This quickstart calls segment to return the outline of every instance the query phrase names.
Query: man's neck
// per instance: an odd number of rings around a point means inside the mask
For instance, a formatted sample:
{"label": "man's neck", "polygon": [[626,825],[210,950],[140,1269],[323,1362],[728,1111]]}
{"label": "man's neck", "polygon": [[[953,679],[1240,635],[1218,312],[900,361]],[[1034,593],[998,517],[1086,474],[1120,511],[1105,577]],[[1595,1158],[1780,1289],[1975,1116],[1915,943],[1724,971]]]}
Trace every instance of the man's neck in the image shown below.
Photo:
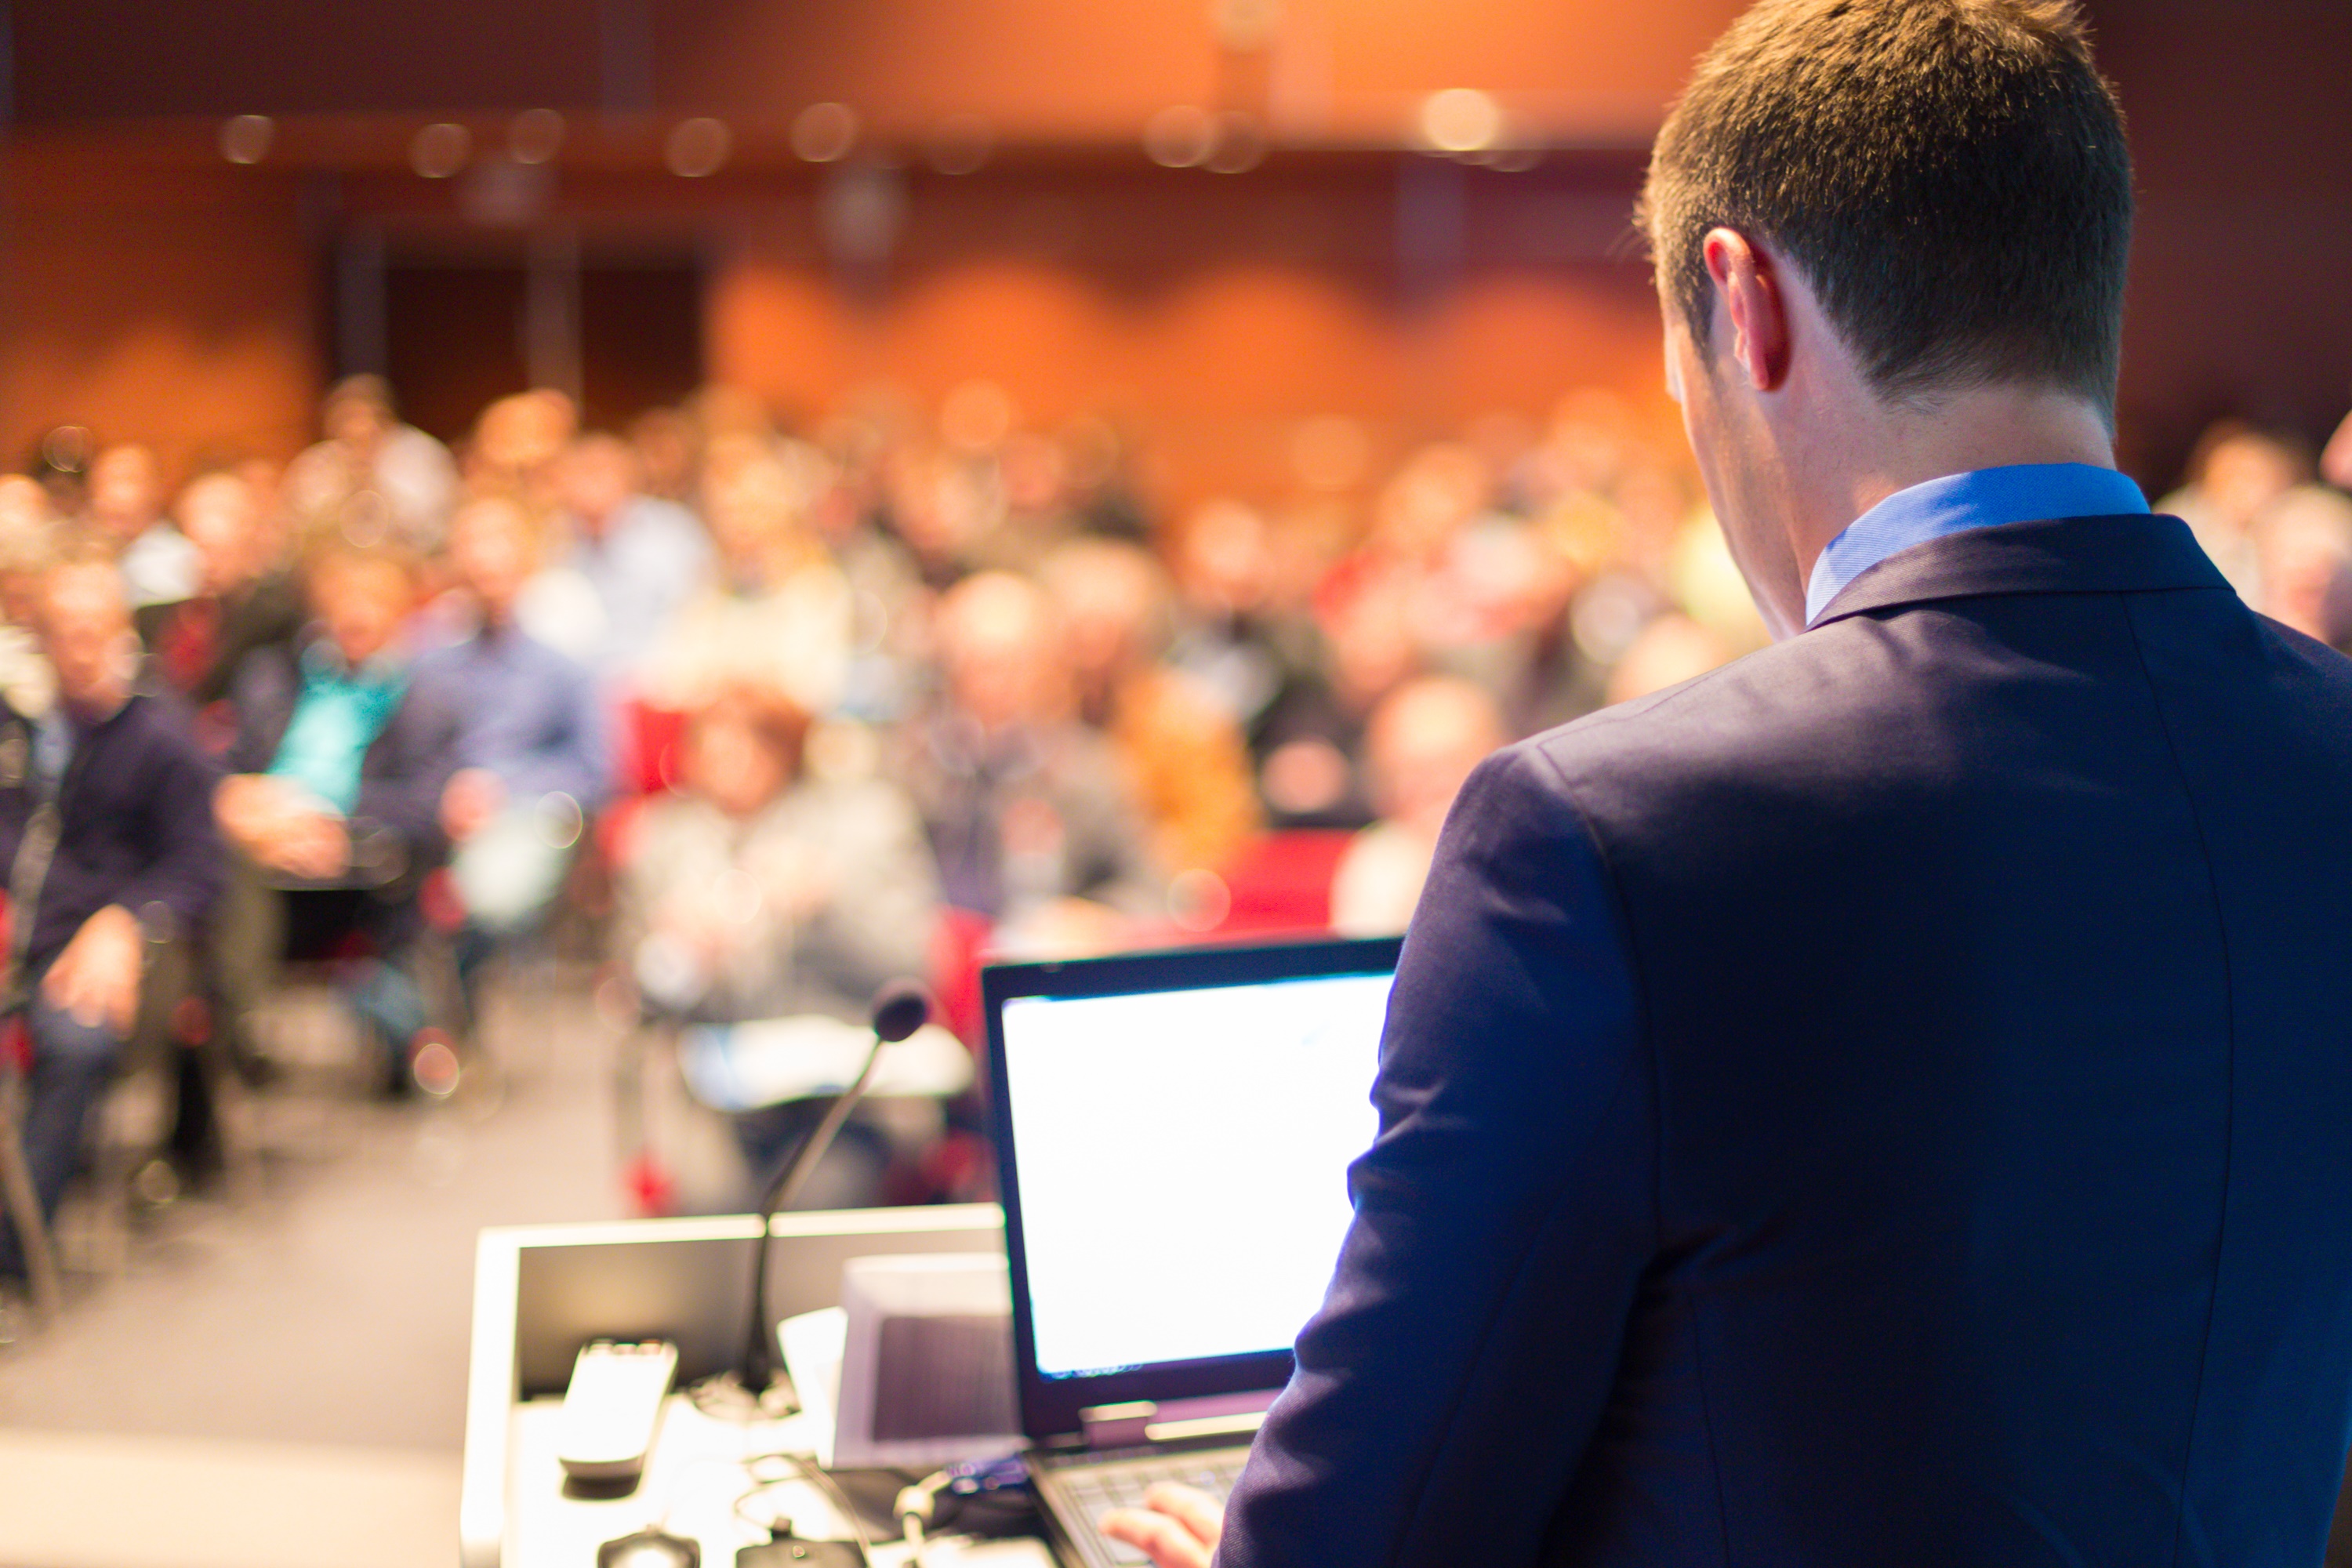
{"label": "man's neck", "polygon": [[1894,494],[1936,479],[1988,468],[2021,465],[2074,463],[2113,468],[2114,438],[2100,410],[2076,395],[2036,389],[1988,387],[1949,394],[1927,409],[1901,409],[1880,405],[1821,445],[1791,477],[1790,536],[1801,584],[1826,546],[1858,518]]}

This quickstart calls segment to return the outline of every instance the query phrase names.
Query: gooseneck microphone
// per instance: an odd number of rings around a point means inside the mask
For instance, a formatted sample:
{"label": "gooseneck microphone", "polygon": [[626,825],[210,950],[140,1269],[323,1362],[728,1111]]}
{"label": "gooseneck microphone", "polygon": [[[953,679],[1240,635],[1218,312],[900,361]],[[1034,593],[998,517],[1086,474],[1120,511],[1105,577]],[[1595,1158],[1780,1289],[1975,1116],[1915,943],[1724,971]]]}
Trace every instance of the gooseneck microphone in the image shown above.
{"label": "gooseneck microphone", "polygon": [[835,1098],[820,1122],[808,1133],[766,1194],[759,1208],[761,1228],[753,1260],[751,1319],[737,1377],[744,1392],[756,1400],[763,1396],[773,1379],[776,1354],[768,1309],[767,1266],[772,1216],[796,1197],[873,1079],[883,1046],[905,1040],[923,1026],[931,1013],[929,993],[918,982],[902,978],[887,982],[875,994],[868,1016],[875,1040],[856,1079]]}

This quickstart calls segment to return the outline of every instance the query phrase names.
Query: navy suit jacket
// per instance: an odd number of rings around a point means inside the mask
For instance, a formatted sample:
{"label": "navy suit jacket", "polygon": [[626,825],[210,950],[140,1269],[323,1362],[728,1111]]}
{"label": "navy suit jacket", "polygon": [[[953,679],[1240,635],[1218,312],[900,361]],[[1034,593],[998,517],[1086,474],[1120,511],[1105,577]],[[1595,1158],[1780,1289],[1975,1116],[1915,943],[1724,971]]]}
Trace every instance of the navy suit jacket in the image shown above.
{"label": "navy suit jacket", "polygon": [[1231,1503],[1223,1568],[1467,1563],[1928,1568],[1940,1564],[2316,1564],[2344,1467],[2352,1390],[2352,662],[2247,610],[2176,520],[2137,516],[2025,523],[1953,534],[1894,555],[1850,584],[1812,630],[1703,679],[1507,749],[1478,770],[1456,806],[1402,954],[1375,1091],[1382,1131],[1349,1173],[1357,1214],[1332,1285]]}

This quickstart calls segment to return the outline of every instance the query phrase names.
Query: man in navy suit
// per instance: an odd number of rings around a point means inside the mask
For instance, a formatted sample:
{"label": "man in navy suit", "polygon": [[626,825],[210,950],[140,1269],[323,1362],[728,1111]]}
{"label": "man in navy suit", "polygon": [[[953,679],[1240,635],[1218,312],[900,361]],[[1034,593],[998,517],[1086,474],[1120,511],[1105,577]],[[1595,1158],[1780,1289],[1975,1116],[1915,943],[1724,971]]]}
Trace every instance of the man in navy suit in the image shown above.
{"label": "man in navy suit", "polygon": [[[1728,668],[1505,750],[1481,767],[1456,805],[1404,950],[1375,1088],[1382,1131],[1350,1174],[1357,1219],[1223,1523],[1223,1568],[1356,1564],[2314,1565],[2346,1458],[2352,1360],[2352,662],[2247,610],[2190,539],[2112,469],[2112,419],[2131,182],[2118,112],[2070,9],[2054,0],[1766,0],[1713,47],[1659,138],[1643,206],[1665,311],[1669,370],[1718,517],[1780,642]],[[1206,1563],[1220,1521],[1207,1500],[1165,1492],[1114,1526],[1165,1565]]]}

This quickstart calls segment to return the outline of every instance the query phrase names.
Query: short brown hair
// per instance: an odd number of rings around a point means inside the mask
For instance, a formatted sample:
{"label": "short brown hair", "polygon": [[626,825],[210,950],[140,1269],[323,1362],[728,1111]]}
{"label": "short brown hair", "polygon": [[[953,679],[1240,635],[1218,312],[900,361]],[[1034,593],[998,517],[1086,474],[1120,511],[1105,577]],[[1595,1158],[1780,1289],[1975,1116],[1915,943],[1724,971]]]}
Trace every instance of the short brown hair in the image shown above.
{"label": "short brown hair", "polygon": [[1951,388],[2021,381],[2079,393],[2111,415],[2119,360],[2122,301],[2132,218],[2131,169],[2119,104],[2094,63],[2086,34],[2070,0],[1760,0],[1707,51],[1658,137],[1641,207],[1662,288],[1702,348],[1707,343],[1713,289],[1702,253],[1705,233],[1722,225],[1767,244],[1800,269],[1880,396],[1915,400]]}

